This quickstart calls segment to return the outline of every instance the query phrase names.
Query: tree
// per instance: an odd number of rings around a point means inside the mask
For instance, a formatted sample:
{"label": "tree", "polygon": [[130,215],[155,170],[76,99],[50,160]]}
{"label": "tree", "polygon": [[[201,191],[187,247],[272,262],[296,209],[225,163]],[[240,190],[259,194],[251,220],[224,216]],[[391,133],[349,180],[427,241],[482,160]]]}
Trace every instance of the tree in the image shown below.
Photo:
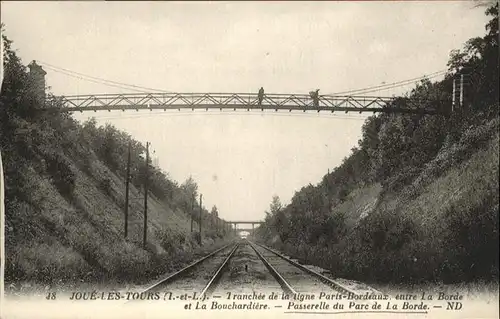
{"label": "tree", "polygon": [[1,111],[11,113],[7,115],[11,117],[15,114],[23,118],[30,118],[33,114],[32,110],[36,105],[34,102],[36,101],[34,92],[29,80],[27,69],[22,63],[21,59],[17,55],[12,46],[13,41],[9,39],[4,33],[4,26],[2,23],[1,27],[3,50],[3,79],[1,87],[1,96],[2,100]]}
{"label": "tree", "polygon": [[196,197],[198,196],[198,186],[197,184],[192,177],[193,176],[189,176],[181,185],[181,189],[185,191],[188,196],[197,198]]}
{"label": "tree", "polygon": [[211,212],[212,218],[216,218],[214,219],[218,218],[218,210],[216,206],[217,205],[214,205],[211,210]]}
{"label": "tree", "polygon": [[272,215],[274,215],[278,213],[283,207],[280,201],[280,200],[279,196],[275,195],[272,197],[272,201],[270,205],[270,210]]}
{"label": "tree", "polygon": [[462,50],[454,50],[451,52],[448,64],[449,69],[452,74],[463,74],[467,76],[467,81],[468,85],[467,96],[468,104],[478,113],[485,111],[490,115],[498,115],[494,112],[497,108],[499,96],[499,74],[498,51],[498,39],[499,35],[498,26],[498,2],[497,1],[485,11],[487,16],[493,16],[486,26],[487,33],[483,38],[479,37],[472,38],[467,42]]}

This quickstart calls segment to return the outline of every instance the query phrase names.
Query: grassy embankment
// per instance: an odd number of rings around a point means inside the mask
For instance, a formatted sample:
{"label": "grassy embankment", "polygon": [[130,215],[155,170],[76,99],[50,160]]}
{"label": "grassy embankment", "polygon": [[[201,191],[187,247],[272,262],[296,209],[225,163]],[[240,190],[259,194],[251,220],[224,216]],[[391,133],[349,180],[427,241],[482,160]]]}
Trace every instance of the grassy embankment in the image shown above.
{"label": "grassy embankment", "polygon": [[338,242],[327,246],[320,245],[283,243],[276,235],[267,242],[306,263],[314,264],[330,270],[336,276],[360,280],[382,287],[384,282],[391,282],[391,287],[400,282],[399,288],[420,283],[425,287],[430,287],[424,282],[465,282],[480,277],[497,283],[492,285],[498,290],[498,225],[499,121],[496,119],[465,132],[458,142],[442,148],[434,159],[430,161],[410,185],[392,192],[383,192],[379,184],[368,185],[353,190],[342,203],[332,209],[331,215],[344,214],[346,223]]}
{"label": "grassy embankment", "polygon": [[[123,211],[125,180],[112,172],[95,157],[85,173],[68,155],[68,160],[72,162],[72,170],[76,175],[72,201],[67,200],[50,181],[50,179],[29,168],[23,172],[31,203],[20,203],[15,213],[7,221],[7,280],[17,286],[17,281],[24,281],[56,284],[68,281],[123,281],[140,282],[154,277],[178,267],[193,258],[198,247],[195,237],[190,235],[190,216],[184,211],[170,208],[168,204],[159,200],[152,194],[148,204],[148,246],[145,251],[142,247],[143,221],[143,194],[132,185],[130,189],[129,230],[129,240],[124,239],[124,218]],[[108,178],[111,182],[107,190],[101,187],[99,181]],[[214,239],[204,237],[204,245],[215,245]]]}
{"label": "grassy embankment", "polygon": [[[110,127],[100,128],[89,122],[82,125],[65,115],[31,113],[27,116],[20,116],[7,94],[2,92],[3,111],[9,112],[0,116],[1,133],[0,138],[5,171],[6,201],[6,266],[5,277],[8,290],[14,291],[31,286],[58,287],[92,283],[109,284],[127,283],[136,284],[144,283],[192,261],[196,256],[221,245],[230,238],[219,229],[211,228],[212,221],[222,221],[203,208],[203,243],[201,248],[197,242],[198,234],[190,231],[191,214],[198,219],[200,208],[195,204],[192,211],[192,197],[196,198],[197,186],[191,179],[180,186],[155,166],[150,168],[150,190],[148,198],[148,240],[145,249],[142,244],[144,191],[140,191],[144,181],[144,161],[139,156],[144,147],[125,134]],[[133,172],[130,185],[129,231],[128,238],[124,239],[125,171],[123,155],[129,140],[132,144],[132,164]],[[198,230],[198,222],[194,221],[194,229]],[[13,101],[23,101],[23,97]]]}

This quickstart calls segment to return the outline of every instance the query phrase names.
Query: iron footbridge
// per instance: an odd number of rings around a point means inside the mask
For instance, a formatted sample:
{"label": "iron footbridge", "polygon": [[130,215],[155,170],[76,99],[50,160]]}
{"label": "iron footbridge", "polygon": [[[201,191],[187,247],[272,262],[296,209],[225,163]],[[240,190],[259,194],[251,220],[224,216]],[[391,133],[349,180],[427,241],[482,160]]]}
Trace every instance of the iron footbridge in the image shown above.
{"label": "iron footbridge", "polygon": [[307,94],[268,94],[260,95],[256,93],[130,93],[126,94],[104,94],[57,96],[48,96],[45,102],[44,110],[49,110],[63,112],[106,111],[145,110],[157,110],[206,109],[234,110],[241,109],[248,110],[302,111],[333,112],[372,112],[418,114],[445,115],[449,113],[451,103],[447,101],[431,100],[420,100],[411,98],[397,97],[336,95],[320,95],[314,98]]}

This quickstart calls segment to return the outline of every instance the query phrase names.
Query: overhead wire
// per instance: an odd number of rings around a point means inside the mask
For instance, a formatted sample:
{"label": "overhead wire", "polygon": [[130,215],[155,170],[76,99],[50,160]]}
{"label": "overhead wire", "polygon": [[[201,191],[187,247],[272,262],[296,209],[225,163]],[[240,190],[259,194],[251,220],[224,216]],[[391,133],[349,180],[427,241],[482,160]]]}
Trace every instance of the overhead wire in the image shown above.
{"label": "overhead wire", "polygon": [[37,60],[41,65],[46,67],[56,72],[62,73],[66,75],[81,79],[81,80],[85,80],[100,84],[114,86],[114,87],[130,89],[134,90],[138,92],[145,92],[137,89],[151,91],[155,91],[165,93],[174,93],[164,90],[147,87],[129,84],[105,79],[98,77],[88,75],[60,67],[47,63],[43,61]]}
{"label": "overhead wire", "polygon": [[92,79],[88,79],[72,74],[70,74],[64,71],[53,69],[51,67],[47,67],[46,65],[46,68],[55,72],[63,74],[76,78],[87,81],[103,85],[124,89],[130,90],[141,93],[147,93],[143,90],[139,90],[122,86],[113,84],[105,83],[100,82]]}
{"label": "overhead wire", "polygon": [[[138,92],[145,93],[148,91],[153,91],[165,93],[175,93],[169,91],[147,87],[129,84],[121,82],[113,81],[73,71],[47,63],[43,61],[37,61],[44,66],[47,67],[53,71],[57,72],[83,80],[89,81],[95,83],[101,84],[123,89],[129,89]],[[425,79],[429,79],[444,75],[449,70],[444,69],[422,76],[413,78],[390,83],[373,86],[328,94],[329,95],[361,94],[365,94],[374,92],[387,90],[401,87],[413,84]]]}
{"label": "overhead wire", "polygon": [[355,93],[358,94],[364,94],[376,92],[381,91],[398,88],[410,85],[414,85],[424,79],[430,79],[435,78],[439,76],[441,76],[445,73],[439,73],[441,74],[437,74],[430,76],[422,77],[420,80],[420,81],[415,81],[406,83],[398,84],[394,84],[390,86],[382,88],[376,88],[369,90],[364,91],[360,93]]}
{"label": "overhead wire", "polygon": [[434,78],[446,74],[447,70],[445,68],[444,70],[440,70],[429,74],[418,77],[405,80],[373,86],[368,87],[364,88],[338,92],[330,94],[328,95],[335,95],[354,94],[352,93],[359,94],[363,94],[395,88],[417,83],[422,80],[427,79]]}
{"label": "overhead wire", "polygon": [[[409,83],[408,83],[390,86],[382,88],[373,89],[364,91],[363,92],[359,92],[353,93],[357,95],[362,95],[370,93],[388,90],[393,89],[395,89],[411,85],[414,85],[418,82],[411,82]],[[428,77],[426,78],[428,79],[434,78],[441,75],[434,75],[436,76]]]}
{"label": "overhead wire", "polygon": [[386,83],[374,86],[366,87],[367,88],[356,89],[345,91],[334,93],[337,94],[355,93],[359,92],[370,91],[377,89],[377,90],[381,90],[387,88],[391,88],[395,87],[399,85],[401,86],[405,86],[410,84],[417,83],[422,80],[432,78],[443,75],[448,71],[446,70],[442,70],[418,77],[413,78],[399,81],[390,83]]}

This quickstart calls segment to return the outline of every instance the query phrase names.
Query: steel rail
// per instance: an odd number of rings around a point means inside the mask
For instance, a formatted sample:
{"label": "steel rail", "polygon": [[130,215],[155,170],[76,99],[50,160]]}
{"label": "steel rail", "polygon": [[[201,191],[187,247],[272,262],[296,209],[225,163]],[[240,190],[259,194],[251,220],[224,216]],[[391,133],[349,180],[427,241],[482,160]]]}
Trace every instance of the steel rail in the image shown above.
{"label": "steel rail", "polygon": [[248,240],[247,241],[252,248],[254,250],[256,254],[266,267],[274,278],[276,279],[286,294],[296,295],[297,293],[279,273],[265,258],[256,248],[253,243]]}
{"label": "steel rail", "polygon": [[203,300],[211,294],[216,287],[224,271],[228,265],[229,264],[229,260],[231,259],[238,248],[240,244],[241,243],[236,243],[234,247],[220,266],[207,284],[201,292],[198,298],[202,300]]}
{"label": "steel rail", "polygon": [[[333,289],[339,291],[346,293],[351,293],[355,295],[359,295],[359,293],[339,283],[334,280],[323,275],[296,262],[274,250],[261,244],[255,243],[257,245],[263,248],[279,257],[293,265],[315,277]],[[373,288],[375,294],[382,294],[382,293],[374,289]]]}
{"label": "steel rail", "polygon": [[188,265],[179,270],[174,273],[168,275],[164,278],[161,279],[149,287],[145,289],[140,292],[141,293],[147,292],[161,285],[166,284],[173,281],[174,280],[178,277],[192,270],[192,269],[206,260],[211,257],[232,245],[232,243],[230,243],[218,249]]}

